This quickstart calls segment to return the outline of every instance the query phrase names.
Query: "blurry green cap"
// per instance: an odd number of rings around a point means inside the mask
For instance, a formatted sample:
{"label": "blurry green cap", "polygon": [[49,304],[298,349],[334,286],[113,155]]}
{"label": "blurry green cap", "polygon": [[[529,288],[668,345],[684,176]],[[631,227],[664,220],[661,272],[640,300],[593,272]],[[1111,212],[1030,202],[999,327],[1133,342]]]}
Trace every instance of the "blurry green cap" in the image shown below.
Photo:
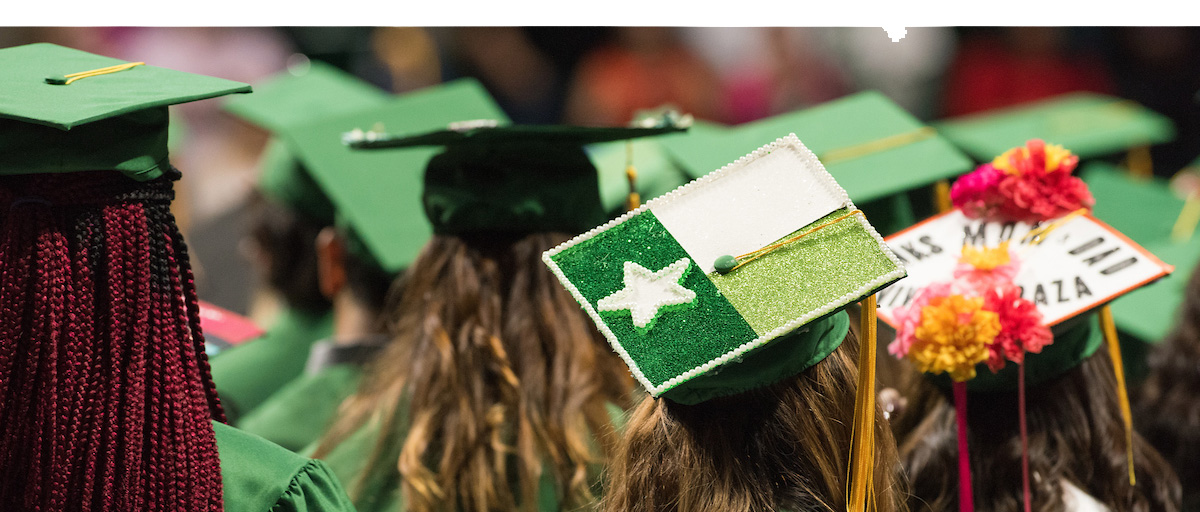
{"label": "blurry green cap", "polygon": [[1131,175],[1124,169],[1106,163],[1092,162],[1084,168],[1081,176],[1087,183],[1096,201],[1093,212],[1096,217],[1106,222],[1146,248],[1165,262],[1175,266],[1177,271],[1154,285],[1138,289],[1114,301],[1111,308],[1116,325],[1123,331],[1149,343],[1156,343],[1162,340],[1177,323],[1177,317],[1186,292],[1186,286],[1200,257],[1200,236],[1193,232],[1190,238],[1174,240],[1172,232],[1187,203],[1173,192],[1166,181],[1158,177],[1140,178]]}
{"label": "blurry green cap", "polygon": [[260,84],[256,84],[254,95],[230,98],[223,107],[232,114],[273,133],[289,126],[308,123],[323,117],[357,111],[384,102],[390,97],[388,93],[333,66],[320,61],[310,61],[305,65],[294,66]]}
{"label": "blurry green cap", "polygon": [[355,132],[347,134],[346,143],[361,149],[403,148],[417,146],[441,146],[445,148],[425,165],[423,199],[426,215],[438,234],[566,232],[575,233],[602,223],[607,217],[600,201],[597,171],[583,148],[587,144],[622,140],[676,132],[686,129],[672,124],[646,128],[596,127],[530,125],[526,126],[500,126],[490,121],[471,121],[452,124],[450,128],[411,136],[392,136],[375,132]]}
{"label": "blurry green cap", "polygon": [[1020,146],[1030,139],[1041,139],[1063,145],[1082,159],[1086,159],[1118,153],[1130,148],[1166,142],[1174,138],[1173,124],[1168,118],[1132,101],[1091,93],[1072,93],[1041,101],[944,120],[934,125],[941,134],[979,161],[985,162],[1013,147]]}
{"label": "blurry green cap", "polygon": [[[388,93],[333,66],[320,61],[306,61],[304,65],[296,65],[257,86],[254,95],[231,98],[226,102],[225,109],[234,115],[275,134],[288,126],[310,123],[321,118],[358,111],[383,103],[390,97]],[[269,198],[321,223],[332,224],[334,220],[333,206],[313,180],[295,159],[293,150],[279,140],[272,140],[266,148],[260,161],[259,189]]]}
{"label": "blurry green cap", "polygon": [[854,202],[860,204],[887,197],[965,173],[973,167],[973,162],[947,141],[881,93],[870,91],[855,94],[814,107],[732,127],[692,133],[685,137],[664,138],[662,144],[693,177],[702,176],[755,149],[765,140],[771,140],[783,133],[794,132],[821,161]]}
{"label": "blurry green cap", "polygon": [[38,43],[0,50],[0,110],[0,175],[115,170],[141,181],[157,178],[168,164],[168,106],[252,90],[247,84],[119,60],[47,43]]}
{"label": "blurry green cap", "polygon": [[384,103],[346,114],[325,117],[316,122],[283,128],[279,133],[336,208],[339,225],[348,228],[379,266],[387,272],[398,272],[409,264],[428,240],[432,232],[422,207],[422,170],[436,151],[427,147],[385,152],[355,151],[342,143],[342,134],[355,129],[377,128],[408,132],[418,132],[442,128],[460,119],[489,118],[507,124],[507,117],[478,82],[470,79],[463,79],[397,96]]}

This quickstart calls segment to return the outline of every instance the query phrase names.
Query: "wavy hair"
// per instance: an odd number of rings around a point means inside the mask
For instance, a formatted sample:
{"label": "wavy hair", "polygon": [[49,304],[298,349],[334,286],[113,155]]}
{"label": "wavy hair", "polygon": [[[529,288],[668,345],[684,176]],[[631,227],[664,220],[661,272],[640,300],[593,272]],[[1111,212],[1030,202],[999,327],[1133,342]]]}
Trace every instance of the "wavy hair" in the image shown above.
{"label": "wavy hair", "polygon": [[609,452],[613,428],[607,405],[626,406],[633,379],[568,292],[555,279],[540,259],[541,253],[566,239],[564,234],[533,234],[514,241],[436,235],[395,287],[387,309],[393,339],[377,363],[370,367],[358,392],[343,405],[341,417],[323,439],[316,455],[320,458],[375,418],[381,421],[381,435],[352,492],[359,501],[372,491],[369,482],[390,479],[403,490],[405,510],[421,512],[459,510],[532,510],[537,508],[542,477],[553,482],[562,508],[581,508],[593,504],[598,467]]}
{"label": "wavy hair", "polygon": [[[1169,512],[1179,511],[1180,485],[1166,461],[1138,435],[1133,436],[1137,486],[1130,486],[1124,440],[1124,427],[1119,413],[1113,364],[1103,349],[1063,375],[1026,389],[1028,444],[1032,506],[1034,511],[1057,512],[1064,510],[1062,481],[1068,481],[1114,511]],[[975,510],[982,512],[1019,512],[1023,510],[1022,468],[1016,392],[970,393],[968,404],[968,429]],[[929,404],[925,418],[911,422],[912,430],[899,434],[901,455],[909,474],[912,487],[911,510],[958,511],[956,412],[947,391],[930,385],[921,401]]]}
{"label": "wavy hair", "polygon": [[[716,510],[731,512],[785,510],[846,511],[852,424],[856,388],[858,340],[851,331],[837,351],[795,377],[756,390],[688,405],[647,397],[634,409],[611,462],[602,510],[609,512],[662,512]],[[888,512],[905,511],[905,486],[892,436],[878,407],[875,419],[876,446],[874,480],[875,511]]]}

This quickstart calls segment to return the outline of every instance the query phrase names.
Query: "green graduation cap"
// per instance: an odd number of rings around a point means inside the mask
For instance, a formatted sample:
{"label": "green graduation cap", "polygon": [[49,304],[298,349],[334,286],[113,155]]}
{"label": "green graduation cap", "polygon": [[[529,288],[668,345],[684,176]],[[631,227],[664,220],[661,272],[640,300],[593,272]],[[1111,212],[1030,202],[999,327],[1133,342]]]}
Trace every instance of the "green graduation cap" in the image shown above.
{"label": "green graduation cap", "polygon": [[989,111],[941,121],[934,125],[941,134],[977,160],[984,162],[1012,147],[1021,145],[1028,139],[1043,139],[1069,148],[1082,159],[1086,159],[1114,154],[1130,148],[1168,142],[1174,137],[1173,124],[1168,118],[1134,102],[1104,95],[1089,93],[1072,93],[1028,104]]}
{"label": "green graduation cap", "polygon": [[973,162],[954,146],[881,93],[868,90],[820,105],[716,131],[663,141],[665,147],[693,177],[698,177],[755,148],[760,141],[776,137],[778,133],[794,132],[816,154],[830,174],[844,187],[852,200],[863,206],[874,223],[887,233],[906,226],[915,220],[905,192],[965,173],[972,168]]}
{"label": "green graduation cap", "polygon": [[[321,61],[312,61],[304,66],[296,66],[258,85],[253,95],[230,98],[225,104],[225,109],[234,115],[275,134],[289,126],[311,123],[324,117],[358,111],[384,103],[391,95],[376,87]],[[268,143],[260,162],[259,189],[269,198],[322,223],[330,224],[335,220],[333,207],[312,178],[295,159],[293,150],[276,137]]]}
{"label": "green graduation cap", "polygon": [[689,404],[765,386],[815,365],[839,346],[849,330],[845,307],[905,276],[903,266],[816,157],[792,134],[755,150],[726,166],[544,253],[543,260],[583,307],[650,395]]}
{"label": "green graduation cap", "polygon": [[632,164],[635,170],[634,190],[642,202],[658,197],[688,182],[692,177],[662,145],[662,141],[674,138],[697,136],[726,129],[723,125],[701,121],[692,121],[688,132],[672,133],[652,138],[592,144],[586,148],[589,156],[597,168],[600,184],[601,201],[606,212],[620,214],[627,210],[630,190],[626,170]]}
{"label": "green graduation cap", "polygon": [[48,43],[38,43],[0,50],[0,106],[0,174],[19,174],[114,170],[143,181],[158,177],[168,165],[168,106],[230,94],[251,92],[250,85],[217,78],[181,72],[97,55]]}
{"label": "green graduation cap", "polygon": [[394,97],[383,103],[353,112],[323,118],[315,122],[285,127],[278,134],[294,152],[336,208],[339,225],[349,229],[353,239],[387,272],[398,272],[409,264],[428,240],[432,231],[422,209],[422,170],[435,151],[426,147],[384,152],[357,151],[342,143],[342,134],[357,129],[386,129],[407,132],[416,132],[444,128],[451,123],[463,119],[491,119],[500,124],[507,124],[507,117],[478,81],[463,79]]}
{"label": "green graduation cap", "polygon": [[1188,281],[1200,257],[1200,237],[1194,235],[1177,240],[1172,236],[1177,222],[1185,208],[1186,202],[1174,193],[1166,181],[1156,177],[1140,178],[1131,176],[1123,168],[1100,162],[1092,162],[1083,169],[1082,178],[1087,182],[1096,202],[1094,214],[1149,250],[1165,262],[1175,266],[1177,271],[1154,285],[1136,290],[1113,302],[1111,307],[1116,324],[1123,331],[1149,343],[1156,343],[1164,339],[1176,323]]}
{"label": "green graduation cap", "polygon": [[673,124],[643,128],[552,126],[545,125],[501,126],[489,121],[472,121],[452,124],[449,129],[409,136],[392,136],[376,132],[347,133],[346,142],[356,149],[376,149],[439,146],[445,149],[428,161],[425,168],[423,201],[426,215],[436,233],[461,235],[475,233],[575,232],[597,224],[607,218],[600,199],[596,169],[582,147],[588,144],[659,135],[687,129]]}

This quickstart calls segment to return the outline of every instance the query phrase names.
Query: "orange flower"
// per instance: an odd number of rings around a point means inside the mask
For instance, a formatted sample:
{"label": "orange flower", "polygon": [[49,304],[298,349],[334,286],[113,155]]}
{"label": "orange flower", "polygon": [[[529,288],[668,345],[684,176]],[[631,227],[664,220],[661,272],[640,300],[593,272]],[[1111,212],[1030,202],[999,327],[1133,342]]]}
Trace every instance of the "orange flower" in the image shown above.
{"label": "orange flower", "polygon": [[929,373],[949,373],[952,379],[960,382],[975,377],[975,366],[987,360],[989,355],[989,347],[1001,330],[999,318],[995,312],[983,310],[983,297],[966,298],[961,295],[933,298],[921,311],[921,321],[915,331],[915,337],[907,356],[915,362],[921,371]]}

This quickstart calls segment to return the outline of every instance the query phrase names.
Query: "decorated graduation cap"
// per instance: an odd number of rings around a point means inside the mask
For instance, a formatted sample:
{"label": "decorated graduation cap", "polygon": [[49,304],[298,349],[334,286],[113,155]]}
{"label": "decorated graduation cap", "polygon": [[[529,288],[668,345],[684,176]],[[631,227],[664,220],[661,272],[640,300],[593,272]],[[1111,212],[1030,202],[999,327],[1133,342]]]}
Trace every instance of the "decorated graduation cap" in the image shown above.
{"label": "decorated graduation cap", "polygon": [[[257,86],[253,95],[230,98],[225,104],[225,110],[272,133],[277,133],[289,126],[309,124],[324,117],[353,112],[384,103],[390,97],[387,93],[372,85],[321,61],[309,61],[304,65],[295,66]],[[314,220],[327,224],[334,222],[334,208],[313,179],[296,159],[293,150],[280,139],[273,138],[268,144],[260,161],[259,189],[268,197]]]}
{"label": "decorated graduation cap", "polygon": [[1140,148],[1173,140],[1174,134],[1173,124],[1168,118],[1132,101],[1094,93],[1070,93],[1041,101],[943,120],[934,125],[941,134],[979,161],[987,161],[1010,148],[1024,144],[1028,139],[1040,139],[1055,142],[1069,148],[1082,160],[1114,154],[1133,148]]}
{"label": "decorated graduation cap", "polygon": [[395,273],[408,266],[431,236],[430,225],[423,215],[421,199],[422,185],[421,171],[435,152],[423,147],[387,152],[357,151],[342,143],[343,134],[356,129],[384,129],[411,132],[439,129],[463,118],[488,118],[507,124],[507,117],[477,80],[463,79],[393,97],[384,102],[351,112],[321,118],[313,122],[286,126],[277,135],[290,147],[335,207],[338,225],[348,236],[351,250],[371,257],[386,272]]}
{"label": "decorated graduation cap", "polygon": [[108,170],[119,171],[136,180],[143,181],[158,178],[168,167],[168,106],[230,94],[250,92],[250,85],[217,78],[181,72],[97,55],[48,43],[38,43],[0,50],[0,107],[0,174],[24,174]]}
{"label": "decorated graduation cap", "polygon": [[346,135],[346,143],[357,149],[399,149],[434,145],[444,149],[425,164],[423,201],[426,215],[435,233],[461,235],[488,233],[576,232],[604,221],[607,217],[600,201],[596,169],[582,147],[588,144],[659,135],[687,129],[672,123],[651,127],[618,128],[534,125],[500,126],[492,120],[458,122],[445,129],[409,136],[357,131]]}
{"label": "decorated graduation cap", "polygon": [[844,188],[852,200],[865,207],[875,222],[887,231],[908,226],[915,220],[905,192],[960,175],[970,170],[974,163],[952,144],[879,92],[869,90],[816,106],[736,126],[665,140],[661,143],[693,177],[698,177],[756,148],[760,141],[793,131],[817,156],[828,171]]}
{"label": "decorated graduation cap", "polygon": [[839,347],[850,327],[844,308],[864,297],[862,359],[855,423],[855,438],[853,504],[860,510],[871,465],[874,401],[874,303],[872,294],[905,275],[902,264],[812,152],[793,134],[764,146],[711,173],[546,252],[542,259],[583,307],[651,396],[691,404],[763,387],[812,367]]}
{"label": "decorated graduation cap", "polygon": [[1101,162],[1091,162],[1081,172],[1096,200],[1094,215],[1146,248],[1165,262],[1179,269],[1154,285],[1138,289],[1114,301],[1110,307],[1117,327],[1122,331],[1148,343],[1156,343],[1164,339],[1176,322],[1190,276],[1200,257],[1200,238],[1195,235],[1196,223],[1200,218],[1200,178],[1185,168],[1171,182],[1157,177],[1140,178],[1129,174],[1124,168]]}
{"label": "decorated graduation cap", "polygon": [[[1025,386],[1045,382],[1079,365],[1107,341],[1114,364],[1127,433],[1126,446],[1132,451],[1131,422],[1117,337],[1108,302],[1168,274],[1173,268],[1091,214],[1095,201],[1086,184],[1073,174],[1079,158],[1062,147],[1034,139],[1010,149],[956,181],[951,191],[955,208],[888,238],[889,245],[906,264],[909,276],[879,295],[879,317],[896,328],[897,334],[888,351],[952,385],[959,424],[960,502],[971,506],[971,489],[966,441],[966,398],[969,391],[1024,391]],[[1132,456],[1130,451],[1130,479],[1133,483]],[[1024,419],[1023,398],[1018,415]],[[1029,504],[1028,480],[1024,490]]]}

